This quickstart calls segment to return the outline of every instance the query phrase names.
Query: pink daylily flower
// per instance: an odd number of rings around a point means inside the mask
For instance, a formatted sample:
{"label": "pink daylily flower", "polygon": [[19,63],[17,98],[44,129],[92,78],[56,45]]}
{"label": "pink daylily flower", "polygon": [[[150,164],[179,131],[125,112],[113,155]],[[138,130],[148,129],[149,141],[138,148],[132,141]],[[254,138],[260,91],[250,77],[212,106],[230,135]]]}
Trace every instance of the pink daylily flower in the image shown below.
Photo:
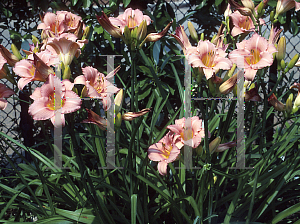
{"label": "pink daylily flower", "polygon": [[105,77],[105,75],[101,73],[96,69],[90,66],[83,68],[82,69],[84,75],[79,76],[75,78],[74,83],[75,84],[80,84],[85,85],[87,91],[83,93],[83,97],[87,96],[93,98],[98,98],[103,99],[103,106],[105,110],[108,110],[111,104],[111,99],[109,98],[113,95],[112,94],[116,93],[120,90],[107,80],[111,78],[119,71],[120,67],[121,66],[118,67],[112,72]]}
{"label": "pink daylily flower", "polygon": [[63,33],[67,28],[67,27],[63,22],[62,20],[58,20],[57,17],[57,15],[51,12],[47,12],[44,16],[42,20],[42,23],[37,26],[37,29],[43,29],[45,32],[46,30],[52,32],[54,35]]}
{"label": "pink daylily flower", "polygon": [[72,41],[77,43],[80,47],[81,49],[86,43],[87,45],[88,41],[87,39],[83,40],[79,40],[77,36],[75,34],[71,33],[64,33],[60,35],[60,38],[65,38]]}
{"label": "pink daylily flower", "polygon": [[159,162],[157,168],[158,166],[158,170],[161,175],[166,175],[167,173],[167,167],[168,163],[170,163],[176,160],[180,153],[180,151],[176,145],[174,144],[175,138],[176,137],[170,133],[172,132],[168,132],[159,142],[152,145],[148,148],[148,157],[150,160]]}
{"label": "pink daylily flower", "polygon": [[7,98],[13,95],[14,93],[15,95],[15,92],[9,88],[4,84],[0,83],[0,110],[4,110],[6,107],[8,102],[3,98]]}
{"label": "pink daylily flower", "polygon": [[65,66],[70,65],[74,57],[74,56],[78,57],[80,53],[80,45],[77,43],[64,37],[61,37],[57,38],[49,38],[48,41],[46,48],[54,54],[58,55],[58,56]]}
{"label": "pink daylily flower", "polygon": [[225,53],[224,49],[218,48],[212,43],[207,40],[205,41],[200,40],[197,47],[191,47],[187,49],[188,63],[192,65],[192,67],[198,67],[203,68],[204,73],[207,79],[210,79],[213,75],[219,71],[219,69],[228,70],[232,67],[232,63],[229,59],[225,58],[227,54],[228,53]]}
{"label": "pink daylily flower", "polygon": [[170,34],[171,36],[175,38],[180,45],[183,50],[184,54],[186,54],[186,50],[192,46],[184,30],[184,27],[180,25],[179,24],[179,28],[178,26],[175,31],[175,36],[174,34]]}
{"label": "pink daylily flower", "polygon": [[245,78],[250,81],[253,81],[257,71],[259,69],[272,65],[273,59],[272,53],[277,51],[274,45],[268,42],[266,39],[255,33],[249,40],[245,40],[237,44],[237,49],[233,51],[229,54],[229,57],[232,62],[237,64],[238,67],[245,69]]}
{"label": "pink daylily flower", "polygon": [[76,31],[82,23],[82,29],[84,30],[85,26],[82,22],[82,18],[81,17],[70,12],[64,11],[57,11],[56,14],[51,12],[47,12],[43,18],[42,23],[38,25],[37,29],[43,29],[43,32],[47,34],[46,36],[58,36],[65,32],[76,32]]}
{"label": "pink daylily flower", "polygon": [[13,70],[17,75],[21,77],[18,82],[18,87],[21,91],[23,89],[25,85],[32,81],[40,81],[45,82],[49,74],[54,73],[54,72],[51,67],[47,66],[36,54],[33,54],[33,56],[34,60],[32,60],[24,59],[16,63],[14,68],[13,69]]}
{"label": "pink daylily flower", "polygon": [[[29,113],[33,118],[35,120],[45,120],[50,119],[55,127],[55,113],[61,113],[61,125],[64,126],[65,122],[64,114],[71,113],[80,109],[81,105],[81,99],[76,93],[72,91],[74,84],[67,80],[63,80],[62,82],[59,78],[52,74],[50,74],[45,84],[40,87],[36,88],[32,95],[30,96],[34,101],[29,108]],[[55,98],[55,87],[59,86],[61,98],[60,106],[56,107]]]}
{"label": "pink daylily flower", "polygon": [[124,13],[118,16],[117,18],[113,17],[109,17],[109,21],[110,21],[112,25],[120,27],[120,28],[123,34],[125,26],[128,26],[129,29],[133,29],[141,24],[143,20],[146,20],[147,25],[151,24],[151,20],[149,16],[145,15],[138,9],[133,10],[132,8],[127,8]]}
{"label": "pink daylily flower", "polygon": [[[243,33],[247,34],[248,33],[252,31],[255,31],[255,27],[252,20],[251,20],[250,16],[246,16],[242,15],[239,11],[235,11],[235,12],[229,15],[230,19],[231,18],[233,25],[233,29],[232,27],[231,34],[232,36],[236,36]],[[260,19],[260,23],[263,24],[265,23],[264,20]]]}
{"label": "pink daylily flower", "polygon": [[204,128],[202,128],[202,120],[199,119],[199,117],[195,116],[189,119],[188,120],[192,123],[188,126],[186,123],[186,119],[184,118],[178,119],[180,120],[175,120],[175,125],[170,125],[166,127],[175,133],[176,141],[177,139],[176,145],[180,150],[184,144],[185,144],[194,148],[198,147],[201,142],[201,139],[204,138],[205,134]]}
{"label": "pink daylily flower", "polygon": [[[67,11],[58,11],[56,12],[57,18],[57,20],[65,25],[67,33],[68,32],[73,32],[77,29],[79,25],[82,20],[83,19],[79,16]],[[85,27],[85,25],[83,28],[84,31]]]}

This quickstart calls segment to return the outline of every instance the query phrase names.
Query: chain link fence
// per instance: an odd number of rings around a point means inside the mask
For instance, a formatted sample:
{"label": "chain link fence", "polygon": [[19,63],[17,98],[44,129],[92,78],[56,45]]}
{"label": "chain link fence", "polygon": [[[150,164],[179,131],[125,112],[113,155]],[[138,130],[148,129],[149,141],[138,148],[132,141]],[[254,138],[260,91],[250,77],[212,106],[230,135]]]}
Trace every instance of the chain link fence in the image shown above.
{"label": "chain link fence", "polygon": [[[28,8],[22,7],[23,8],[14,7],[7,5],[10,11],[14,14],[14,18],[19,18],[16,20],[10,19],[2,14],[0,24],[0,43],[9,50],[12,42],[10,37],[13,31],[18,32],[23,36],[26,34],[32,34],[39,36],[37,31],[32,32],[40,22],[40,18],[39,15],[30,15]],[[22,132],[20,128],[21,116],[21,108],[19,98],[19,94],[17,94],[7,99],[8,105],[6,109],[0,112],[1,116],[0,121],[1,122],[0,131],[23,143]],[[193,10],[196,8],[197,4],[190,4],[190,0],[166,0],[174,10],[176,21],[179,21],[186,16]],[[287,44],[286,62],[290,60],[296,53],[300,53],[300,40],[299,36],[294,36],[288,31],[284,33],[287,39]],[[19,153],[24,153],[21,148],[14,145],[10,145],[1,140],[0,142],[1,146],[12,160],[16,164],[22,162],[19,155],[14,152],[10,146],[19,149]],[[0,152],[0,175],[7,175],[11,167],[4,154]],[[289,83],[288,84],[286,79],[281,87],[288,88],[291,83],[299,82],[299,68],[293,68],[290,74],[294,74]],[[5,84],[9,87],[17,92],[17,86],[12,84],[5,79],[1,79],[0,82]],[[204,31],[200,25],[193,23],[198,33],[199,34]],[[263,26],[263,33],[266,32],[265,36],[267,37],[270,30],[270,26]],[[156,4],[148,4],[147,8],[150,12],[154,10]],[[108,5],[108,1],[98,1],[104,7]],[[183,24],[188,35],[187,22],[184,22]],[[268,18],[265,18],[266,23],[270,25]],[[269,77],[267,73],[265,77]],[[99,9],[95,11],[100,11]]]}

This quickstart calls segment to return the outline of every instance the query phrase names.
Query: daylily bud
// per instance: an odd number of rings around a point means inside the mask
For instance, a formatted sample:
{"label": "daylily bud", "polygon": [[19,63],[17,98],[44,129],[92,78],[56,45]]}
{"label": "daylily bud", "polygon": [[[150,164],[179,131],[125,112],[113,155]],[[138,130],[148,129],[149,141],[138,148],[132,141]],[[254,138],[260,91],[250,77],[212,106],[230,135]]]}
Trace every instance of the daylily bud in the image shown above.
{"label": "daylily bud", "polygon": [[261,15],[262,11],[264,8],[264,3],[262,0],[257,7],[257,13],[259,17]]}
{"label": "daylily bud", "polygon": [[285,69],[286,65],[285,61],[284,60],[283,58],[280,63],[281,68],[282,70]]}
{"label": "daylily bud", "polygon": [[285,105],[277,99],[277,98],[274,93],[268,98],[269,103],[273,106],[275,110],[280,111],[284,111],[285,109]]}
{"label": "daylily bud", "polygon": [[131,37],[132,41],[135,40],[136,40],[137,36],[137,31],[138,27],[135,27],[135,28],[131,30]]}
{"label": "daylily bud", "polygon": [[214,176],[213,178],[214,184],[215,184],[217,180],[217,176]]}
{"label": "daylily bud", "polygon": [[117,113],[115,120],[115,126],[116,128],[120,128],[121,126],[122,121],[122,117],[121,113]]}
{"label": "daylily bud", "polygon": [[32,41],[35,46],[38,44],[39,44],[39,40],[37,39],[38,38],[33,35],[32,36]]}
{"label": "daylily bud", "polygon": [[213,140],[209,145],[209,150],[211,154],[215,152],[221,142],[221,137],[219,136]]}
{"label": "daylily bud", "polygon": [[[244,7],[239,4],[233,0],[229,0],[229,2],[233,8],[236,8],[242,15],[247,16],[251,16],[254,8],[254,5],[253,7],[253,9],[251,9],[247,7]],[[252,0],[243,0],[242,2],[244,5],[244,1],[246,5],[251,7],[251,2],[250,1]],[[253,1],[252,3],[253,5]]]}
{"label": "daylily bud", "polygon": [[292,101],[293,101],[293,94],[291,93],[288,98],[289,99]]}
{"label": "daylily bud", "polygon": [[123,89],[120,89],[120,90],[117,94],[114,101],[115,105],[115,114],[118,114],[119,113],[122,106],[123,98]]}
{"label": "daylily bud", "polygon": [[106,130],[107,128],[107,120],[101,117],[97,114],[91,110],[86,108],[86,109],[88,113],[88,119],[83,120],[81,123],[91,123],[95,124],[102,130]]}
{"label": "daylily bud", "polygon": [[149,112],[150,110],[150,108],[145,108],[147,109],[144,109],[138,112],[128,112],[122,115],[122,119],[127,121],[131,121],[136,118],[141,116]]}
{"label": "daylily bud", "polygon": [[299,54],[296,54],[291,60],[288,64],[287,67],[288,69],[292,69],[295,65],[297,62],[299,58]]}
{"label": "daylily bud", "polygon": [[300,60],[298,60],[296,64],[295,65],[295,66],[300,67]]}
{"label": "daylily bud", "polygon": [[230,17],[226,17],[226,22],[227,32],[231,31],[230,30]]}
{"label": "daylily bud", "polygon": [[142,47],[144,43],[149,42],[155,42],[159,40],[164,36],[166,35],[169,29],[173,22],[172,20],[160,33],[152,33],[148,34],[141,44],[139,46],[140,49]]}
{"label": "daylily bud", "polygon": [[111,23],[109,19],[103,11],[101,16],[96,15],[98,21],[107,32],[112,36],[116,38],[123,38],[122,32],[120,28],[115,26]]}
{"label": "daylily bud", "polygon": [[232,77],[233,74],[235,70],[237,65],[235,64],[233,64],[230,70],[227,71],[224,78],[225,81],[231,77]]}
{"label": "daylily bud", "polygon": [[286,50],[286,39],[283,35],[279,40],[277,48],[278,52],[276,54],[277,61],[279,62],[283,59],[285,58]]}
{"label": "daylily bud", "polygon": [[241,142],[242,140],[243,139],[238,139],[236,143],[236,141],[233,141],[225,143],[219,144],[219,145],[215,151],[216,152],[222,152],[228,149],[236,146],[237,144],[237,142]]}
{"label": "daylily bud", "polygon": [[15,63],[19,61],[19,60],[15,55],[11,53],[2,45],[0,45],[0,53],[6,60],[9,65],[13,67],[15,64]]}
{"label": "daylily bud", "polygon": [[219,88],[219,90],[221,93],[222,94],[226,94],[230,93],[236,84],[237,82],[237,74],[239,73],[236,73],[236,74],[223,83],[222,84]]}
{"label": "daylily bud", "polygon": [[274,20],[274,14],[275,14],[273,10],[270,12],[270,21],[273,22]]}
{"label": "daylily bud", "polygon": [[132,43],[131,42],[131,32],[129,28],[127,27],[129,26],[125,26],[124,31],[125,40],[127,43],[128,44]]}
{"label": "daylily bud", "polygon": [[200,38],[200,40],[204,41],[204,33],[201,33]]}
{"label": "daylily bud", "polygon": [[83,23],[82,21],[79,21],[78,25],[75,31],[74,30],[74,34],[78,37],[76,38],[81,39],[83,34],[82,35]]}
{"label": "daylily bud", "polygon": [[[227,18],[231,13],[232,15],[232,12],[230,8],[230,4],[228,3],[227,7],[224,13],[224,16],[226,20]],[[227,20],[226,21],[227,23]]]}
{"label": "daylily bud", "polygon": [[188,23],[188,27],[191,37],[194,41],[198,43],[199,42],[197,33],[193,25],[189,20]]}
{"label": "daylily bud", "polygon": [[217,36],[217,34],[216,34],[212,37],[211,42],[212,44]]}
{"label": "daylily bud", "polygon": [[243,8],[239,8],[237,9],[242,15],[247,16],[251,16],[252,12],[252,10],[245,7]]}
{"label": "daylily bud", "polygon": [[84,31],[83,35],[82,40],[88,39],[90,32],[90,26],[87,26]]}
{"label": "daylily bud", "polygon": [[276,13],[274,18],[276,19],[279,15],[284,13],[284,12],[288,11],[293,8],[295,7],[295,1],[293,0],[279,0],[277,3],[276,9]]}
{"label": "daylily bud", "polygon": [[254,5],[253,1],[251,0],[241,0],[243,5],[244,6],[252,11],[253,11],[255,6]]}
{"label": "daylily bud", "polygon": [[256,85],[255,84],[255,88],[249,89],[251,90],[246,91],[245,96],[245,102],[252,101],[261,101],[261,98],[258,93],[258,89]]}
{"label": "daylily bud", "polygon": [[147,33],[147,24],[146,20],[143,20],[141,24],[139,26],[137,30],[137,41],[140,42],[144,39]]}
{"label": "daylily bud", "polygon": [[292,111],[292,106],[293,108],[292,102],[293,98],[293,94],[290,94],[287,100],[286,101],[286,110],[289,115]]}
{"label": "daylily bud", "polygon": [[66,65],[64,69],[63,80],[66,79],[70,79],[71,75],[71,70],[68,64],[67,67]]}
{"label": "daylily bud", "polygon": [[299,107],[300,105],[300,94],[299,92],[296,98],[294,103],[294,107]]}

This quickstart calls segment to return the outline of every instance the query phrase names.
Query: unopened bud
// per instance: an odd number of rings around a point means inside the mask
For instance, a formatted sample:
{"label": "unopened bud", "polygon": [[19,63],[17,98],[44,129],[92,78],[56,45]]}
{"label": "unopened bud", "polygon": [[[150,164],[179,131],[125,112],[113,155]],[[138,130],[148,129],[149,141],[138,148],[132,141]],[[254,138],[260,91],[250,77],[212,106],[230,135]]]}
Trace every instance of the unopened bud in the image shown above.
{"label": "unopened bud", "polygon": [[11,45],[11,49],[13,53],[18,59],[19,60],[23,59],[22,58],[22,57],[18,49],[15,45],[15,44],[12,43]]}
{"label": "unopened bud", "polygon": [[274,20],[274,15],[275,15],[274,11],[271,11],[270,14],[270,21],[273,22]]}
{"label": "unopened bud", "polygon": [[69,66],[70,65],[66,65],[64,69],[63,80],[66,79],[70,79],[71,75],[71,70]]}
{"label": "unopened bud", "polygon": [[299,107],[300,105],[300,95],[299,92],[296,98],[294,103],[294,107]]}
{"label": "unopened bud", "polygon": [[219,88],[220,93],[222,94],[226,94],[230,93],[233,89],[237,82],[237,75],[238,73],[235,74],[235,75],[231,77],[223,83],[222,84]]}
{"label": "unopened bud", "polygon": [[194,41],[198,43],[199,39],[198,41],[198,36],[196,31],[193,25],[189,20],[188,23],[188,27],[191,37]]}
{"label": "unopened bud", "polygon": [[115,120],[115,126],[116,128],[120,128],[121,126],[122,121],[122,117],[121,113],[117,113]]}
{"label": "unopened bud", "polygon": [[117,114],[119,113],[122,106],[123,96],[123,89],[120,89],[120,90],[117,94],[114,101],[115,105],[115,113]]}
{"label": "unopened bud", "polygon": [[215,184],[217,180],[217,176],[214,176],[213,178],[214,184]]}
{"label": "unopened bud", "polygon": [[133,40],[137,38],[137,31],[138,27],[135,27],[135,28],[131,30],[131,39]]}
{"label": "unopened bud", "polygon": [[251,10],[252,11],[253,11],[255,6],[254,5],[253,1],[251,0],[241,0],[243,5],[247,8]]}
{"label": "unopened bud", "polygon": [[277,98],[274,93],[268,98],[269,103],[273,106],[275,110],[280,111],[284,111],[285,109],[285,105],[277,99]]}
{"label": "unopened bud", "polygon": [[290,94],[287,100],[286,101],[286,110],[289,115],[292,111],[292,106],[293,108],[292,102],[293,98],[293,94]]}
{"label": "unopened bud", "polygon": [[240,7],[242,8],[237,8],[237,9],[240,13],[241,14],[245,16],[251,16],[252,14],[252,10],[246,7]]}
{"label": "unopened bud", "polygon": [[150,110],[150,108],[145,108],[147,109],[144,109],[138,112],[128,112],[122,115],[122,119],[127,121],[131,121],[136,118],[141,116],[149,112]]}
{"label": "unopened bud", "polygon": [[143,20],[141,24],[139,26],[137,30],[137,41],[140,42],[146,37],[147,31],[147,25],[146,20]]}
{"label": "unopened bud", "polygon": [[228,75],[229,78],[232,77],[233,74],[237,66],[238,65],[234,64],[233,65],[230,70],[229,70],[227,75]]}
{"label": "unopened bud", "polygon": [[209,145],[209,150],[211,154],[215,152],[216,148],[217,149],[221,142],[221,137],[219,136],[213,140]]}
{"label": "unopened bud", "polygon": [[126,42],[129,44],[131,43],[131,32],[128,27],[129,26],[125,26],[124,30],[124,34]]}
{"label": "unopened bud", "polygon": [[261,1],[258,6],[257,8],[257,12],[258,16],[260,16],[264,7],[264,3],[265,2]]}
{"label": "unopened bud", "polygon": [[283,35],[279,40],[277,48],[278,52],[276,53],[276,57],[279,63],[282,59],[286,58],[285,57],[286,51],[286,39]]}
{"label": "unopened bud", "polygon": [[32,36],[32,41],[35,46],[38,44],[39,44],[39,40],[37,39],[38,38],[33,35]]}
{"label": "unopened bud", "polygon": [[88,39],[90,32],[90,26],[87,26],[84,31],[83,35],[82,40]]}
{"label": "unopened bud", "polygon": [[204,33],[201,33],[200,38],[200,40],[204,41]]}
{"label": "unopened bud", "polygon": [[297,62],[299,58],[299,54],[296,54],[291,60],[288,64],[287,67],[288,69],[292,69],[295,65]]}
{"label": "unopened bud", "polygon": [[217,34],[216,34],[212,37],[211,42],[212,44],[217,36]]}
{"label": "unopened bud", "polygon": [[280,63],[281,68],[282,70],[285,69],[286,65],[285,61],[284,60],[283,58]]}

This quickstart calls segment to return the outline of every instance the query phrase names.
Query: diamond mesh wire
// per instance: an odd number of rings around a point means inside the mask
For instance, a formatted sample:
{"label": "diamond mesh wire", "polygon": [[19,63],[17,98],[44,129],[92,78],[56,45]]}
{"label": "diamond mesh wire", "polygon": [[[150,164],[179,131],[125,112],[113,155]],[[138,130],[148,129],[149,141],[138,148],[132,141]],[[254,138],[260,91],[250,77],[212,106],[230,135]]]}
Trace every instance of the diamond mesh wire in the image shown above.
{"label": "diamond mesh wire", "polygon": [[[39,16],[27,17],[22,16],[24,13],[22,9],[9,9],[15,14],[17,18],[26,18],[26,20],[19,19],[17,20],[9,20],[3,15],[1,15],[0,26],[0,43],[9,50],[12,43],[9,30],[13,30],[19,32],[23,35],[27,33],[32,34],[30,30],[38,25],[39,21]],[[20,112],[21,110],[17,95],[15,95],[7,99],[8,105],[6,109],[0,112],[0,131],[20,141],[24,140],[20,136],[20,131],[19,127],[20,121]],[[177,22],[190,12],[195,9],[196,6],[191,4],[189,0],[166,0],[174,10],[176,19]],[[300,53],[300,41],[299,36],[293,36],[289,31],[284,33],[287,39],[287,51],[285,61],[289,61],[296,53]],[[0,145],[10,157],[14,163],[18,163],[19,158],[14,152],[11,147],[2,141],[0,141]],[[3,153],[0,153],[0,176],[5,174],[6,170],[10,166]],[[299,68],[296,67],[291,70],[294,71],[294,76],[291,83],[284,82],[281,86],[288,86],[295,82],[299,82]],[[4,79],[1,79],[0,83],[4,83],[12,89],[17,90],[16,87]],[[199,34],[203,31],[198,24],[192,23]],[[109,0],[99,0],[99,5],[108,5]],[[156,4],[148,4],[148,9],[150,12],[154,10]],[[266,29],[266,37],[268,37],[268,33],[271,27],[263,26],[263,33]],[[187,22],[184,22],[183,24],[188,35]],[[15,146],[17,145],[11,145],[19,150],[21,149]],[[34,35],[38,36],[37,31]]]}

